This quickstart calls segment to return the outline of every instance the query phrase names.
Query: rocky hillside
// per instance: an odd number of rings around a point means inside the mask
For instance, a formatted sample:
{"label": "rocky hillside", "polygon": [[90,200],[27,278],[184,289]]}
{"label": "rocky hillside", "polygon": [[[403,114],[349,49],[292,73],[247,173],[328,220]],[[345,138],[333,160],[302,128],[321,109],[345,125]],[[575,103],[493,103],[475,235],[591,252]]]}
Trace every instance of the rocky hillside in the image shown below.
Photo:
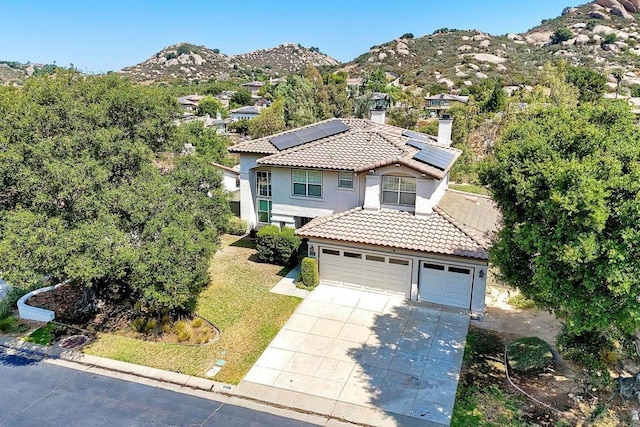
{"label": "rocky hillside", "polygon": [[0,85],[19,85],[23,83],[25,79],[33,75],[46,74],[60,68],[52,64],[24,64],[14,61],[0,61]]}
{"label": "rocky hillside", "polygon": [[[600,0],[574,8],[567,8],[556,18],[544,21],[538,26],[524,33],[495,36],[475,30],[462,30],[442,29],[423,37],[398,39],[374,47],[343,67],[353,76],[361,75],[373,69],[381,67],[400,76],[400,83],[404,85],[416,85],[432,92],[447,89],[462,88],[487,78],[501,78],[505,85],[534,84],[537,70],[545,63],[556,58],[565,58],[570,64],[591,66],[608,75],[611,87],[615,89],[615,79],[610,75],[614,69],[621,68],[626,76],[622,86],[632,86],[640,83],[640,52],[638,45],[640,38],[640,6],[640,0]],[[564,27],[564,40],[554,40],[554,32]]]}
{"label": "rocky hillside", "polygon": [[179,78],[190,79],[207,79],[211,77],[226,77],[238,64],[232,58],[221,53],[217,49],[213,50],[202,46],[197,46],[187,43],[180,43],[165,48],[146,60],[136,65],[124,68],[119,72],[130,77],[134,80],[143,83],[149,83]]}
{"label": "rocky hillside", "polygon": [[328,66],[337,65],[338,61],[320,52],[314,48],[306,48],[298,44],[288,43],[269,49],[258,50],[248,53],[232,56],[228,56],[215,49],[211,49],[186,43],[181,43],[165,48],[140,64],[124,68],[120,73],[130,76],[135,81],[146,83],[157,81],[170,80],[175,78],[204,80],[212,77],[225,78],[233,73],[262,74],[269,76],[283,75],[302,70],[309,64],[317,66]]}
{"label": "rocky hillside", "polygon": [[306,48],[298,44],[292,43],[285,43],[273,48],[258,50],[248,53],[237,55],[233,57],[241,63],[253,67],[262,67],[270,69],[274,72],[282,74],[286,74],[302,70],[309,64],[316,66],[334,66],[340,63],[333,58],[320,52],[317,48]]}

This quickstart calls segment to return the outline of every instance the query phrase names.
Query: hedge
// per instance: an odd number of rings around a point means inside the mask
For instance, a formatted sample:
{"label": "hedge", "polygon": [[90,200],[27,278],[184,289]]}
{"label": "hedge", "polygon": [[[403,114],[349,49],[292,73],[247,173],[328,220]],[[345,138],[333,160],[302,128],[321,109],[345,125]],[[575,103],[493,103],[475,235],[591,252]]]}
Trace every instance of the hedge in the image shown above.
{"label": "hedge", "polygon": [[301,263],[301,279],[305,287],[310,290],[315,288],[319,283],[319,274],[318,269],[317,260],[313,258],[305,257]]}
{"label": "hedge", "polygon": [[268,225],[263,227],[258,231],[257,236],[256,248],[260,260],[284,266],[292,264],[296,258],[297,250],[302,240],[296,236],[294,229],[287,227],[281,229],[274,225]]}

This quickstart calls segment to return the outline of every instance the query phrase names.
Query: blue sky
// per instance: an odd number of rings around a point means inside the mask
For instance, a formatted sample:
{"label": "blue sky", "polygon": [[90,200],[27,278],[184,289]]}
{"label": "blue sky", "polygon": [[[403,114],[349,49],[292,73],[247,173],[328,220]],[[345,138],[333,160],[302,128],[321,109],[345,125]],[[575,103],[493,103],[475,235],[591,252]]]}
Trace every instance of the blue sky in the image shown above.
{"label": "blue sky", "polygon": [[443,27],[462,29],[474,28],[494,34],[525,31],[539,24],[542,19],[557,17],[564,7],[579,5],[585,1],[529,0],[424,0],[404,1],[361,0],[287,1],[252,0],[240,1],[193,0],[185,1],[150,0],[0,0],[0,60],[14,60],[22,62],[56,63],[67,66],[71,63],[83,71],[105,72],[141,62],[166,46],[180,42],[186,42],[218,49],[229,55],[275,46],[284,42],[296,42],[308,47],[314,46],[341,61],[348,61],[367,51],[370,46],[386,42],[408,32],[421,36]]}

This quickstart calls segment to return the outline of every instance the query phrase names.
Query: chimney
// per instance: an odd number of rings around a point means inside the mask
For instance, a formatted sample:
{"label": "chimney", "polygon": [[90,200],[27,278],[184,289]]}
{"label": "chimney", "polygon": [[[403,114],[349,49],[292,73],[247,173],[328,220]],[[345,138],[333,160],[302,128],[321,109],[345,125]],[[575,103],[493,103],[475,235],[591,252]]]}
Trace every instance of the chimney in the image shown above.
{"label": "chimney", "polygon": [[376,108],[371,110],[371,121],[375,123],[382,124],[384,125],[386,120],[386,109],[384,108]]}
{"label": "chimney", "polygon": [[452,142],[451,138],[452,132],[452,126],[453,118],[448,114],[444,114],[439,120],[438,133],[437,138],[438,136],[438,143],[443,145],[450,146]]}

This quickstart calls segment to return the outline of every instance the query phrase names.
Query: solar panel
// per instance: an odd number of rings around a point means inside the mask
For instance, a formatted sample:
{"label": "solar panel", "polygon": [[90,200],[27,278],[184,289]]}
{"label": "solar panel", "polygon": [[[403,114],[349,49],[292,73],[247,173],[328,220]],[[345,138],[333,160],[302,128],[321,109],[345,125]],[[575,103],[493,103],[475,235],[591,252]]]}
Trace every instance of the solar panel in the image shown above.
{"label": "solar panel", "polygon": [[425,148],[425,144],[421,142],[414,140],[409,140],[407,143],[407,145],[411,146],[418,149],[422,149]]}
{"label": "solar panel", "polygon": [[270,139],[270,142],[280,151],[290,148],[294,147],[303,143],[294,133],[289,133],[287,134],[278,136]]}
{"label": "solar panel", "polygon": [[421,133],[408,130],[404,130],[402,134],[402,135],[413,139],[418,141],[425,142],[431,142],[432,140],[428,135]]}
{"label": "solar panel", "polygon": [[347,131],[350,128],[344,123],[339,120],[331,120],[331,121],[307,127],[307,128],[291,132],[271,138],[270,142],[280,151],[300,145],[334,135]]}
{"label": "solar panel", "polygon": [[420,161],[420,162],[428,164],[444,171],[450,164],[455,157],[455,153],[436,147],[430,146],[426,146],[413,156],[413,159]]}

